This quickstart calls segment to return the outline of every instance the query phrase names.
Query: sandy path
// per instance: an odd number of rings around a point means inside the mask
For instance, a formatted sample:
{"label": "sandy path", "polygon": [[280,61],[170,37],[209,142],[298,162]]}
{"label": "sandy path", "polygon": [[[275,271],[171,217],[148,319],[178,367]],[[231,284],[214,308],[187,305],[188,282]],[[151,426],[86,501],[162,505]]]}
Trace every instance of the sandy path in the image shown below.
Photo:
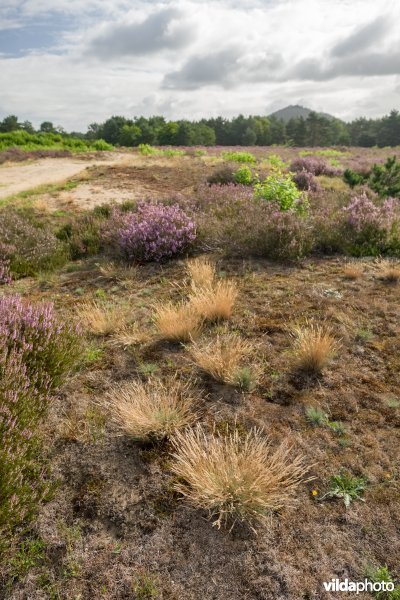
{"label": "sandy path", "polygon": [[14,194],[32,189],[42,185],[58,183],[75,176],[83,171],[89,166],[113,164],[126,161],[128,159],[132,160],[132,155],[126,154],[110,154],[104,159],[91,159],[85,160],[74,158],[46,158],[25,164],[7,165],[0,167],[0,199],[3,199]]}

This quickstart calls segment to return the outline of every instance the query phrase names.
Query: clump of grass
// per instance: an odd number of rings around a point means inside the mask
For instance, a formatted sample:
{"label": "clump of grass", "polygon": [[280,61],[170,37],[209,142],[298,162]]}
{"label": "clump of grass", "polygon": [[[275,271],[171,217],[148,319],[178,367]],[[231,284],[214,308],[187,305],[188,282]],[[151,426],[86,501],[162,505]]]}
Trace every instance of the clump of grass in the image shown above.
{"label": "clump of grass", "polygon": [[225,281],[221,280],[212,285],[202,288],[195,289],[188,299],[195,312],[207,321],[214,322],[216,321],[227,320],[231,317],[233,309],[238,293],[237,285],[232,281]]}
{"label": "clump of grass", "polygon": [[215,265],[210,262],[207,258],[200,257],[188,261],[186,265],[186,270],[190,278],[192,288],[194,290],[206,288],[210,288],[213,284],[215,279]]}
{"label": "clump of grass", "polygon": [[381,267],[381,272],[380,279],[385,282],[391,284],[397,284],[400,279],[400,267],[393,263],[387,261],[383,261]]}
{"label": "clump of grass", "polygon": [[200,315],[194,310],[190,304],[182,302],[178,304],[168,303],[160,303],[155,306],[155,322],[160,336],[164,339],[174,341],[189,341],[198,336],[201,330],[202,322]]}
{"label": "clump of grass", "polygon": [[138,272],[137,267],[132,265],[126,265],[122,263],[108,262],[107,263],[99,264],[98,267],[100,272],[104,278],[117,282],[132,281],[136,279]]}
{"label": "clump of grass", "polygon": [[232,333],[218,334],[214,339],[207,343],[199,344],[195,343],[191,346],[190,351],[192,357],[197,366],[218,381],[235,385],[240,383],[240,373],[243,377],[244,360],[253,352],[253,346],[247,341]]}
{"label": "clump of grass", "polygon": [[367,480],[363,477],[354,477],[349,473],[343,472],[338,475],[332,476],[329,484],[329,488],[325,495],[320,499],[327,498],[338,498],[343,499],[346,508],[355,500],[359,500],[363,501],[365,500],[361,497],[367,485]]}
{"label": "clump of grass", "polygon": [[321,426],[326,425],[328,419],[328,415],[318,407],[313,407],[311,406],[306,408],[305,412],[307,421],[314,426]]}
{"label": "clump of grass", "polygon": [[160,440],[170,436],[174,432],[196,421],[196,413],[194,407],[197,399],[189,384],[184,385],[175,378],[166,383],[157,378],[145,382],[133,381],[116,387],[107,394],[110,412],[114,421],[122,432],[131,436],[135,439],[142,440],[149,439]]}
{"label": "clump of grass", "polygon": [[320,374],[323,369],[338,350],[339,346],[338,342],[334,337],[330,328],[308,323],[304,326],[294,328],[293,333],[295,337],[295,353],[297,368],[302,371],[314,374]]}
{"label": "clump of grass", "polygon": [[208,510],[218,529],[226,520],[241,521],[254,525],[265,522],[273,512],[293,503],[296,491],[308,470],[302,458],[297,456],[291,456],[291,450],[285,442],[273,451],[268,440],[262,436],[260,431],[253,429],[244,436],[240,436],[237,430],[227,435],[208,435],[199,424],[195,429],[177,433],[172,440],[174,449],[172,470],[179,479],[174,488],[196,507]]}
{"label": "clump of grass", "polygon": [[354,263],[348,263],[344,266],[343,271],[343,275],[345,279],[353,281],[360,279],[363,275],[363,271],[361,267],[358,265]]}
{"label": "clump of grass", "polygon": [[116,305],[110,305],[93,301],[86,301],[80,305],[77,312],[78,318],[84,328],[95,335],[106,336],[117,332],[124,328],[128,320],[128,313],[126,308]]}

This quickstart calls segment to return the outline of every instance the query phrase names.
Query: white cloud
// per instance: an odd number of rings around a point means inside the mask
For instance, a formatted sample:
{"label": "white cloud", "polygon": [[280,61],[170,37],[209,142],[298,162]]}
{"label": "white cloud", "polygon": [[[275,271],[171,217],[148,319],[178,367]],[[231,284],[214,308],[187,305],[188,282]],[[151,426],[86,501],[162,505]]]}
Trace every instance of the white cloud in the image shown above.
{"label": "white cloud", "polygon": [[0,27],[16,26],[27,27],[44,19],[70,19],[72,23],[59,38],[57,47],[33,51],[18,58],[5,58],[0,43],[0,117],[13,112],[36,123],[49,119],[70,129],[84,129],[92,121],[103,120],[112,114],[137,115],[163,114],[170,118],[198,118],[209,115],[264,114],[290,103],[299,103],[345,118],[352,118],[362,113],[370,117],[382,114],[399,105],[399,37],[395,25],[400,14],[400,3],[370,0],[161,0],[152,2],[141,0],[23,0],[3,0],[0,7]]}

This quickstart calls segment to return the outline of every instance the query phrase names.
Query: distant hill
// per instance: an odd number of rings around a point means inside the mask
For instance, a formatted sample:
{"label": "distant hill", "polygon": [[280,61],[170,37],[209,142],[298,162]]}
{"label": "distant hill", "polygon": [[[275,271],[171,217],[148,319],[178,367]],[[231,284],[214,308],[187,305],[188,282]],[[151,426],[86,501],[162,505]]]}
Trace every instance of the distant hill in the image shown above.
{"label": "distant hill", "polygon": [[[312,111],[311,109],[297,105],[291,105],[284,108],[274,112],[269,115],[270,117],[274,117],[283,121],[286,123],[292,118],[298,118],[303,117],[305,120]],[[332,115],[321,112],[316,113],[329,119],[336,119]]]}

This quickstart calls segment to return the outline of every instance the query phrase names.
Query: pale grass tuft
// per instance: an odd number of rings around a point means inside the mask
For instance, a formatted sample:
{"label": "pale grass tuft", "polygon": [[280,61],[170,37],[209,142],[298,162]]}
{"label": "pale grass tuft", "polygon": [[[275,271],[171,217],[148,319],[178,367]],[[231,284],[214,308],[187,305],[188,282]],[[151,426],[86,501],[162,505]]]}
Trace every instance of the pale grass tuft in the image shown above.
{"label": "pale grass tuft", "polygon": [[345,279],[354,281],[360,279],[363,275],[363,269],[358,265],[354,263],[348,263],[344,266],[343,271],[343,275]]}
{"label": "pale grass tuft", "polygon": [[110,412],[114,421],[121,431],[137,439],[162,439],[169,436],[177,430],[193,423],[197,417],[194,406],[197,401],[196,395],[191,389],[189,384],[183,384],[175,378],[165,383],[158,379],[152,379],[145,383],[138,381],[133,381],[116,387],[107,394]]}
{"label": "pale grass tuft", "polygon": [[189,296],[189,301],[194,311],[198,313],[201,317],[208,321],[228,320],[231,316],[235,302],[238,295],[238,291],[236,283],[232,281],[225,281],[221,280],[208,287],[195,289]]}
{"label": "pale grass tuft", "polygon": [[173,486],[195,507],[208,510],[218,528],[228,520],[233,521],[232,528],[236,521],[243,521],[253,525],[267,523],[273,512],[293,504],[298,487],[304,479],[308,470],[302,457],[292,455],[291,449],[286,442],[272,451],[269,440],[255,428],[242,437],[237,430],[226,436],[208,435],[199,424],[195,429],[177,433],[172,440],[174,449],[172,471],[180,480]]}
{"label": "pale grass tuft", "polygon": [[295,352],[297,367],[302,371],[319,374],[339,348],[339,342],[335,338],[332,332],[331,328],[308,323],[304,326],[295,327],[292,332],[295,337]]}
{"label": "pale grass tuft", "polygon": [[230,333],[220,335],[219,333],[212,341],[200,345],[193,343],[189,350],[192,357],[197,366],[217,380],[226,383],[235,384],[239,383],[238,379],[244,360],[253,352],[253,346],[248,342],[242,339],[237,335]]}
{"label": "pale grass tuft", "polygon": [[117,332],[124,328],[129,320],[129,315],[127,307],[113,305],[101,304],[95,301],[86,301],[79,306],[77,313],[78,317],[84,328],[97,335],[109,335]]}
{"label": "pale grass tuft", "polygon": [[112,341],[112,345],[117,346],[121,346],[126,348],[137,345],[147,343],[150,341],[151,337],[147,332],[143,332],[139,331],[136,324],[131,325],[133,326],[126,327],[114,335]]}
{"label": "pale grass tuft", "polygon": [[201,332],[202,321],[200,317],[189,304],[183,302],[178,304],[168,303],[167,304],[161,303],[155,306],[155,321],[160,336],[164,339],[174,341],[189,341],[197,336]]}
{"label": "pale grass tuft", "polygon": [[394,284],[399,282],[400,278],[400,266],[392,262],[388,261],[382,261],[380,265],[381,269],[381,273],[380,277],[383,281]]}
{"label": "pale grass tuft", "polygon": [[129,266],[121,263],[107,262],[108,263],[97,264],[98,268],[103,277],[117,282],[127,282],[125,281],[133,282],[137,278],[138,270],[136,266],[129,265]]}
{"label": "pale grass tuft", "polygon": [[191,260],[186,263],[186,270],[190,279],[191,286],[194,291],[198,289],[207,288],[211,287],[214,282],[216,273],[215,269],[215,265],[210,262],[206,257],[200,257]]}

